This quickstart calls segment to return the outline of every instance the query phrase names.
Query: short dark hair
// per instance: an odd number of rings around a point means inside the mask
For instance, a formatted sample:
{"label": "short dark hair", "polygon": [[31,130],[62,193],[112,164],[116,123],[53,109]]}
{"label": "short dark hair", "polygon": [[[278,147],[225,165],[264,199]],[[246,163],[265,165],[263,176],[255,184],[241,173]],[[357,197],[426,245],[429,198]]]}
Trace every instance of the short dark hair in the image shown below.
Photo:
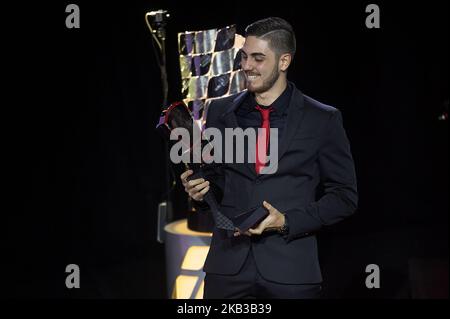
{"label": "short dark hair", "polygon": [[269,17],[255,22],[247,26],[245,30],[245,36],[254,36],[268,41],[271,49],[279,56],[285,53],[289,53],[293,56],[296,50],[296,40],[294,31],[291,25],[284,19],[277,17]]}

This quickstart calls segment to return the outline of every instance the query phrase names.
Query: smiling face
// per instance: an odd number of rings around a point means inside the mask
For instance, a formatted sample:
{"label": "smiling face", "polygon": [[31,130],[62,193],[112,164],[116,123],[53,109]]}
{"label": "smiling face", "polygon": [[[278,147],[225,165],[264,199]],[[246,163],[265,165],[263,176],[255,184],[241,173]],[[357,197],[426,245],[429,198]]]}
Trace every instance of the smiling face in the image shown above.
{"label": "smiling face", "polygon": [[241,50],[241,68],[245,71],[247,82],[247,88],[250,92],[259,93],[265,92],[271,89],[279,79],[281,73],[279,66],[279,57],[277,57],[275,52],[269,47],[268,41],[252,36],[247,36],[245,43]]}

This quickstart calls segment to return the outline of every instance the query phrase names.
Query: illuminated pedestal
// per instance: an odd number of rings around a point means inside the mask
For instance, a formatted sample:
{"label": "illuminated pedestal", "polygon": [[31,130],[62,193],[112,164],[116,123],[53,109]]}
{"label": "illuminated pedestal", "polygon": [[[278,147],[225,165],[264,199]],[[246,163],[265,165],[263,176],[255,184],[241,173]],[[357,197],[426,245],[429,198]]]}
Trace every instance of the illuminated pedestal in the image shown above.
{"label": "illuminated pedestal", "polygon": [[212,234],[210,233],[193,231],[187,228],[187,220],[183,219],[170,223],[165,226],[165,248],[166,262],[167,284],[167,290],[170,298],[175,299],[202,299],[203,295],[204,279],[205,275],[202,269],[208,252]]}

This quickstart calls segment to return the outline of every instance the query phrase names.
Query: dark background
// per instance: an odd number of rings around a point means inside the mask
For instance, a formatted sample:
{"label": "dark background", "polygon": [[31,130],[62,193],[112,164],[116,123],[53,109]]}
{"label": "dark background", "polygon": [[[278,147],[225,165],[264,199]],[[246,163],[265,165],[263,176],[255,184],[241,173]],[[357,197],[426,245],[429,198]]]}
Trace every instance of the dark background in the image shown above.
{"label": "dark background", "polygon": [[[381,29],[366,29],[365,24],[367,2],[343,2],[303,1],[297,4],[280,2],[269,4],[234,1],[223,2],[129,1],[112,2],[75,1],[81,12],[81,29],[67,29],[65,25],[67,0],[47,4],[19,2],[16,8],[4,12],[13,18],[6,29],[12,43],[4,49],[15,59],[4,61],[11,70],[7,81],[16,87],[8,92],[14,96],[8,103],[14,128],[7,137],[13,146],[13,180],[10,187],[19,197],[7,211],[6,280],[12,285],[6,290],[9,297],[51,298],[166,298],[164,246],[156,242],[157,204],[166,197],[164,144],[154,129],[162,106],[160,76],[144,14],[150,10],[167,9],[171,15],[167,29],[169,102],[180,99],[180,78],[177,50],[177,32],[201,30],[237,24],[240,35],[249,23],[268,16],[280,16],[291,22],[297,33],[298,51],[288,76],[305,94],[341,109],[357,169],[360,202],[358,212],[346,221],[323,230],[318,238],[326,296],[330,298],[400,298],[448,295],[448,220],[448,122],[438,120],[448,96],[448,4],[437,2],[421,3],[376,1],[381,10]],[[72,262],[81,267],[81,288],[69,290],[65,287],[65,266]],[[381,268],[381,289],[365,288],[365,267],[373,262]],[[176,200],[174,219],[183,218],[187,198],[177,186],[170,194]]]}

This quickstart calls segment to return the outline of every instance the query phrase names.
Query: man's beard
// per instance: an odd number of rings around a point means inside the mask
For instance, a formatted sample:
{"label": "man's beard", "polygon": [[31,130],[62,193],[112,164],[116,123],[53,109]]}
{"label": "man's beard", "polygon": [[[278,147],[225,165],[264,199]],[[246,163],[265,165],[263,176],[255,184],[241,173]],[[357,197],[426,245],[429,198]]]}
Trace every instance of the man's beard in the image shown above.
{"label": "man's beard", "polygon": [[258,87],[254,89],[250,89],[248,90],[254,93],[262,93],[267,91],[270,89],[271,89],[278,79],[280,75],[277,65],[275,65],[269,77],[263,81],[263,83],[261,87]]}

